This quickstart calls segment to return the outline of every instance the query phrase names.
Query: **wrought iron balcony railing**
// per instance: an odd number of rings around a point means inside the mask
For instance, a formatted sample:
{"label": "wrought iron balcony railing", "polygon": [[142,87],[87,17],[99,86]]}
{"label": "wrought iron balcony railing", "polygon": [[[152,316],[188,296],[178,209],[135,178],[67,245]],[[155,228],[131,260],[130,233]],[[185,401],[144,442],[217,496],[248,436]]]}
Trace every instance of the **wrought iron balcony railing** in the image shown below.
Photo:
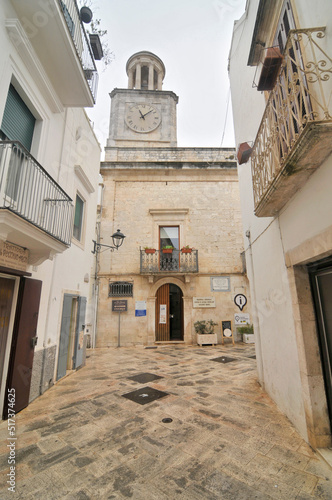
{"label": "wrought iron balcony railing", "polygon": [[62,9],[67,26],[83,69],[86,80],[90,88],[94,101],[96,101],[97,88],[98,84],[98,74],[93,54],[90,43],[88,39],[87,34],[80,18],[80,14],[76,0],[58,0]]}
{"label": "wrought iron balcony railing", "polygon": [[255,211],[257,216],[272,216],[282,208],[332,150],[331,134],[332,130],[332,60],[326,50],[325,28],[291,30],[289,35],[283,56],[283,61],[274,87],[270,94],[264,114],[256,137],[251,156]]}
{"label": "wrought iron balcony railing", "polygon": [[141,274],[180,273],[198,273],[198,250],[192,250],[191,253],[184,253],[180,250],[173,250],[172,253],[163,253],[163,251],[156,251],[153,253],[148,253],[144,250],[140,250],[140,270]]}
{"label": "wrought iron balcony railing", "polygon": [[25,149],[19,142],[0,141],[0,210],[7,209],[39,228],[66,245],[70,245],[72,234],[73,204],[71,199],[43,168]]}

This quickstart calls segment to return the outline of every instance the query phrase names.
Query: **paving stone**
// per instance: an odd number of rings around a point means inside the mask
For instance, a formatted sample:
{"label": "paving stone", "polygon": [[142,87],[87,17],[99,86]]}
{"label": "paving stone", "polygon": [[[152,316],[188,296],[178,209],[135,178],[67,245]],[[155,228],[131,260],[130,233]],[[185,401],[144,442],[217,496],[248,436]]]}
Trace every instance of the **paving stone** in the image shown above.
{"label": "paving stone", "polygon": [[[258,384],[255,369],[254,346],[240,344],[235,347],[226,346],[213,348],[205,346],[202,350],[190,347],[170,347],[147,350],[138,348],[104,349],[91,351],[85,367],[58,383],[17,415],[17,490],[14,497],[6,490],[7,452],[5,445],[1,447],[0,470],[0,498],[63,500],[117,499],[152,500],[245,500],[277,498],[288,500],[331,499],[332,470],[305,443],[285,416],[280,412]],[[150,374],[155,378],[147,383],[154,389],[165,392],[169,395],[142,406],[122,397],[140,383],[131,379],[137,375]],[[236,360],[225,364],[209,362],[214,357],[228,357]],[[6,421],[0,424],[0,437],[7,438]],[[173,420],[169,423],[162,422],[164,418]]]}

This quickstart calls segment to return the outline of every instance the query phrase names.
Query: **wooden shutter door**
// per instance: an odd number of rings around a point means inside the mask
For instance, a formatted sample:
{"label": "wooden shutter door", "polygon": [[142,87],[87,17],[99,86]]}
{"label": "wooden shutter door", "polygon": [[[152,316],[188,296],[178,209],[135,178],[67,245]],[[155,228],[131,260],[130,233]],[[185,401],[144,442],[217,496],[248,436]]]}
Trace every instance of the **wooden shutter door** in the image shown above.
{"label": "wooden shutter door", "polygon": [[[156,341],[170,341],[169,324],[169,284],[165,284],[157,290],[156,301]],[[166,306],[166,323],[160,323],[161,320],[163,320],[161,313],[161,306]]]}
{"label": "wooden shutter door", "polygon": [[15,388],[15,411],[16,413],[28,406],[34,353],[34,344],[32,339],[36,336],[42,282],[34,279],[22,278],[19,291],[17,310],[14,328],[12,345],[9,366],[7,382],[7,389]]}

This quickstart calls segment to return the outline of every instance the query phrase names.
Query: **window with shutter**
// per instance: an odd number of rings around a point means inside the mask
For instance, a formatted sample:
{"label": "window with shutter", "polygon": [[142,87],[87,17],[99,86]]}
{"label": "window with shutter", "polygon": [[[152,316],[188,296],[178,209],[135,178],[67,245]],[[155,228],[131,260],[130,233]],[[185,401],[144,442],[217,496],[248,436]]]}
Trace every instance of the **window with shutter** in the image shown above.
{"label": "window with shutter", "polygon": [[36,119],[35,118],[16,90],[13,85],[10,85],[0,129],[3,134],[11,141],[18,141],[30,152]]}
{"label": "window with shutter", "polygon": [[81,241],[82,237],[83,220],[84,206],[84,202],[78,194],[76,196],[75,211],[74,222],[73,235],[76,240]]}

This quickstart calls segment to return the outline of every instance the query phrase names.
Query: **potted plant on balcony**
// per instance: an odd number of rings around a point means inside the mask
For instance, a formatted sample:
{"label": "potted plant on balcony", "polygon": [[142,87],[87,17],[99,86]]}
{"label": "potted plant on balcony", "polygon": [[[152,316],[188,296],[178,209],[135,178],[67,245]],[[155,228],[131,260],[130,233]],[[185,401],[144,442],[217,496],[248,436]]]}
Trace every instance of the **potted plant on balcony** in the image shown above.
{"label": "potted plant on balcony", "polygon": [[191,253],[193,249],[194,248],[189,247],[189,245],[187,245],[181,248],[181,250],[182,253]]}
{"label": "potted plant on balcony", "polygon": [[237,328],[238,333],[242,334],[242,341],[245,343],[255,343],[254,328],[252,324],[248,324]]}
{"label": "potted plant on balcony", "polygon": [[157,250],[151,247],[144,247],[145,253],[148,254],[154,254],[156,251]]}
{"label": "potted plant on balcony", "polygon": [[171,245],[167,245],[162,247],[162,252],[165,253],[172,253],[174,249],[175,248]]}
{"label": "potted plant on balcony", "polygon": [[201,346],[208,344],[217,345],[217,335],[214,331],[214,327],[218,324],[211,320],[206,320],[196,321],[194,324],[195,331],[197,335],[197,344]]}

